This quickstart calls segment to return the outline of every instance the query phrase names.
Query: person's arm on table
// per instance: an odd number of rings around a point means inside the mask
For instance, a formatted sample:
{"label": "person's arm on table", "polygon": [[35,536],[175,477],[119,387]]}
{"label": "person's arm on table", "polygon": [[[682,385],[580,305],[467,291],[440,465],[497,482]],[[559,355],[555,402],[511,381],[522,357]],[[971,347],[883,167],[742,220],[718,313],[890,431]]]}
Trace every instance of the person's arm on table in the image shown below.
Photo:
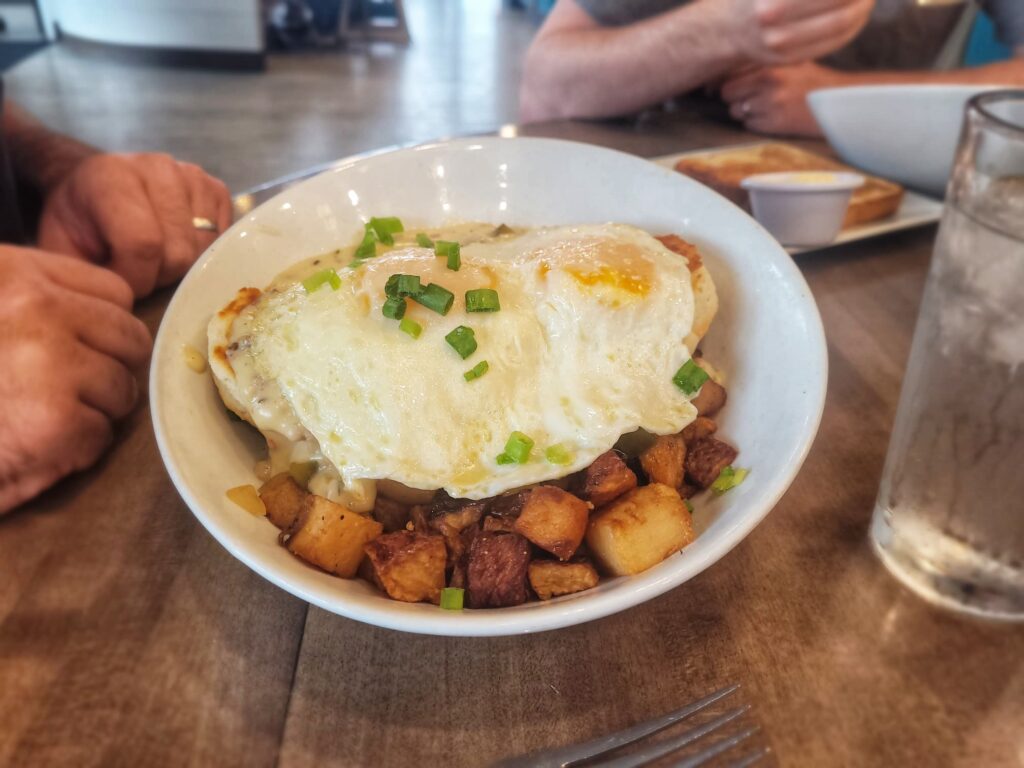
{"label": "person's arm on table", "polygon": [[165,154],[105,154],[47,128],[8,100],[5,105],[3,127],[16,175],[38,189],[44,201],[37,242],[42,249],[101,263],[127,280],[137,298],[180,279],[202,251],[212,243],[218,233],[198,230],[193,224],[193,217],[207,218],[222,231],[231,223],[231,201],[226,186],[194,164],[180,162]]}
{"label": "person's arm on table", "polygon": [[815,58],[840,48],[864,26],[875,0],[698,0],[648,19],[617,27],[603,27],[573,0],[559,0],[527,53],[521,92],[521,117],[525,121],[570,117],[602,117],[630,113],[717,79],[747,63],[778,64]]}
{"label": "person's arm on table", "polygon": [[982,66],[948,71],[896,71],[844,72],[813,63],[761,69],[743,74],[727,82],[722,89],[722,98],[730,104],[730,112],[735,119],[742,121],[747,129],[762,133],[807,136],[820,136],[821,132],[807,104],[808,92],[823,88],[880,84],[948,84],[1024,86],[1024,47],[1017,47],[1014,59]]}

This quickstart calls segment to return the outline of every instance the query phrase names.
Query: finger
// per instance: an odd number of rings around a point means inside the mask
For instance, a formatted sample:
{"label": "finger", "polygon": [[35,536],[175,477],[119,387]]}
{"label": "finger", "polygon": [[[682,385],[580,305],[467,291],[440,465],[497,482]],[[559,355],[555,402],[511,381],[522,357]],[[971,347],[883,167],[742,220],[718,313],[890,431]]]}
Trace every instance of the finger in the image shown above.
{"label": "finger", "polygon": [[94,464],[110,445],[113,440],[113,432],[110,420],[99,410],[83,403],[74,412],[73,427],[69,430],[68,439],[72,452],[72,466],[75,471],[83,470]]}
{"label": "finger", "polygon": [[730,105],[730,115],[735,119],[742,122],[747,122],[753,118],[767,113],[771,111],[771,99],[765,94],[760,94],[751,98],[736,102]]}
{"label": "finger", "polygon": [[178,163],[167,155],[147,155],[143,161],[145,169],[144,181],[149,199],[163,234],[164,246],[164,256],[158,271],[157,285],[163,286],[172,281],[174,275],[180,276],[182,265],[191,265],[200,251],[195,236],[196,231],[193,222],[193,212],[186,179]]}
{"label": "finger", "polygon": [[132,289],[124,279],[108,269],[102,268],[76,258],[55,253],[45,253],[40,256],[38,262],[43,271],[54,283],[77,293],[85,294],[105,301],[127,310],[131,309],[133,301]]}
{"label": "finger", "polygon": [[793,52],[801,48],[801,60],[805,51],[809,49],[819,55],[829,52],[840,46],[853,37],[857,30],[856,22],[860,14],[856,8],[845,6],[831,12],[814,16],[786,25],[765,30],[763,34],[763,41],[768,48],[777,53],[784,54],[791,60],[797,58]]}
{"label": "finger", "polygon": [[135,378],[126,367],[115,360],[87,347],[80,347],[78,390],[79,399],[84,404],[98,411],[111,419],[119,419],[131,412],[138,400],[138,385]]}
{"label": "finger", "polygon": [[774,26],[800,20],[831,11],[837,8],[849,3],[849,0],[801,0],[797,2],[790,0],[755,0],[755,14],[758,22],[764,26]]}
{"label": "finger", "polygon": [[752,116],[752,117],[744,122],[744,127],[748,130],[756,133],[767,134],[776,134],[783,133],[779,126],[775,116],[771,114]]}
{"label": "finger", "polygon": [[[187,163],[179,163],[187,187],[193,216],[209,219],[218,229],[213,232],[193,228],[193,236],[196,245],[194,257],[183,263],[167,264],[167,281],[179,279],[188,271],[197,256],[212,244],[223,230],[230,225],[230,196],[225,185],[220,181],[209,176],[198,166]],[[227,212],[227,224],[223,223]]]}
{"label": "finger", "polygon": [[721,91],[722,99],[728,103],[731,103],[749,98],[763,88],[768,81],[769,70],[760,69],[742,76],[737,77],[726,82]]}
{"label": "finger", "polygon": [[96,352],[113,358],[131,368],[139,367],[148,359],[152,349],[152,340],[148,330],[142,321],[125,311],[109,303],[96,298],[79,294],[66,294],[62,296],[63,310],[72,318],[77,338],[84,344]]}
{"label": "finger", "polygon": [[128,282],[137,298],[147,295],[154,289],[164,252],[163,233],[139,173],[124,160],[122,165],[108,182],[110,194],[101,205],[96,197],[92,199],[90,209],[99,231],[111,254],[110,267]]}

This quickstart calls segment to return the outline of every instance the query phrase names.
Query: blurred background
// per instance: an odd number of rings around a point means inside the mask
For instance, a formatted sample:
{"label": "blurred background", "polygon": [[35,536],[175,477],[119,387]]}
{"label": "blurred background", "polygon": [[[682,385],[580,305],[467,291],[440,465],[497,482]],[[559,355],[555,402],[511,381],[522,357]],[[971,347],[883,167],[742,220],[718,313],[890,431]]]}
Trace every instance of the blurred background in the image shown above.
{"label": "blurred background", "polygon": [[[517,120],[518,87],[523,54],[554,0],[94,0],[8,0],[0,3],[0,59],[7,94],[55,128],[106,149],[121,151],[164,150],[202,164],[236,190],[361,151],[389,145],[493,130]],[[1007,56],[993,38],[990,23],[980,14],[964,54],[969,64]]]}

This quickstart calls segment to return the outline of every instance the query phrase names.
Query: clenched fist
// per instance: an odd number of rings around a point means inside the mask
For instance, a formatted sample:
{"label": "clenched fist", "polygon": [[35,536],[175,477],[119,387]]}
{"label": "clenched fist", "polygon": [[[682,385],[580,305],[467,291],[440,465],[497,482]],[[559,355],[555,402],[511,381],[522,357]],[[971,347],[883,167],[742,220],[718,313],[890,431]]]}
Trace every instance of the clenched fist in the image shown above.
{"label": "clenched fist", "polygon": [[139,388],[131,371],[149,357],[152,341],[144,324],[130,313],[133,291],[120,276],[80,260],[36,250],[3,245],[0,249],[0,350],[4,373],[0,381],[0,514],[31,498],[62,477],[93,464],[112,440],[112,422],[128,414],[136,403]]}
{"label": "clenched fist", "polygon": [[94,154],[74,166],[46,198],[38,233],[38,243],[43,249],[103,264],[126,280],[137,298],[180,279],[200,254],[212,243],[218,233],[195,229],[194,217],[210,220],[221,232],[231,224],[231,199],[225,184],[196,166],[162,154]]}
{"label": "clenched fist", "polygon": [[733,39],[739,51],[748,61],[763,65],[782,65],[812,60],[836,51],[852,40],[868,22],[875,0],[716,0],[721,3],[718,10],[732,20]]}

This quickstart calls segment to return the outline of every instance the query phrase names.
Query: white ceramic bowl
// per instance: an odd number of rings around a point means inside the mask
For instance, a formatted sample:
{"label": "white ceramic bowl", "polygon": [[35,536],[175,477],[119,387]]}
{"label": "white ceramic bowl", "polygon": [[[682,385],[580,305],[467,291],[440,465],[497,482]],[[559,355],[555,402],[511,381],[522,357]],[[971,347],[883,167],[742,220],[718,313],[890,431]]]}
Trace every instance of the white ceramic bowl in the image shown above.
{"label": "white ceramic bowl", "polygon": [[[726,554],[768,513],[794,478],[815,436],[825,397],[827,357],[822,327],[811,293],[791,258],[752,218],[701,184],[635,157],[587,145],[552,140],[483,138],[440,143],[359,158],[288,189],[236,223],[203,256],[186,277],[169,305],[157,337],[151,373],[151,401],[156,438],[171,478],[194,514],[229,552],[276,585],[326,610],[383,627],[441,635],[504,635],[552,629],[595,619],[639,604],[687,581]],[[277,544],[277,532],[267,520],[254,518],[226,499],[225,489],[256,481],[252,465],[265,452],[260,438],[248,426],[229,420],[208,375],[198,375],[183,362],[185,344],[204,350],[207,320],[243,286],[263,286],[287,264],[350,242],[372,215],[397,215],[410,225],[438,224],[453,218],[532,225],[617,221],[637,225],[655,233],[678,233],[700,245],[720,292],[721,310],[704,345],[707,356],[729,375],[729,404],[723,412],[720,429],[740,451],[740,465],[752,469],[744,484],[715,499],[704,495],[696,501],[697,541],[640,576],[605,580],[595,589],[576,595],[517,607],[452,613],[430,605],[393,602],[362,581],[339,579],[305,565]]]}
{"label": "white ceramic bowl", "polygon": [[966,103],[972,96],[998,86],[912,85],[878,85],[834,88],[812,91],[808,96],[809,105],[827,140],[844,161],[870,173],[896,181],[936,197],[944,196],[961,130]]}
{"label": "white ceramic bowl", "polygon": [[741,187],[749,192],[753,216],[783,245],[794,247],[816,247],[831,244],[840,231],[853,191],[864,184],[864,177],[855,173],[824,171],[804,171],[755,174],[742,180]]}

